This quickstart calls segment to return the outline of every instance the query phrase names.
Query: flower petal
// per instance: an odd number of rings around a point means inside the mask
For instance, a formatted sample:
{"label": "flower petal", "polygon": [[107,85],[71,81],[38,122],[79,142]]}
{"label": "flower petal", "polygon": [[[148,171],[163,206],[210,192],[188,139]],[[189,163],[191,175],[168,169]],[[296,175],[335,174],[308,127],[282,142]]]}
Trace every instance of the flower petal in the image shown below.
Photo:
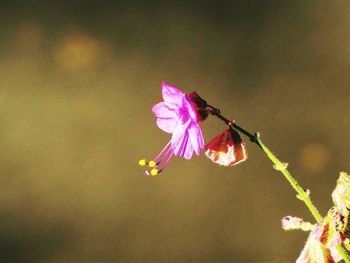
{"label": "flower petal", "polygon": [[168,119],[158,118],[157,121],[157,126],[162,130],[165,132],[169,133],[173,133],[174,130],[176,126],[176,121],[173,120],[175,119]]}
{"label": "flower petal", "polygon": [[204,147],[204,142],[201,130],[198,124],[192,122],[188,129],[189,136],[191,145],[193,149],[199,157],[200,154],[200,150]]}
{"label": "flower petal", "polygon": [[153,106],[152,110],[154,114],[158,119],[157,120],[157,124],[159,128],[168,133],[172,133],[174,130],[179,119],[179,117],[177,113],[176,107],[175,107],[164,102],[161,102]]}
{"label": "flower petal", "polygon": [[325,263],[338,262],[333,259],[329,249],[320,242],[310,236],[307,241],[300,255],[296,261],[296,263]]}
{"label": "flower petal", "polygon": [[342,242],[342,240],[338,232],[335,231],[330,228],[334,227],[327,219],[324,221],[314,226],[310,233],[306,243],[301,253],[296,262],[299,263],[303,263],[307,262],[311,263],[315,262],[319,263],[327,263],[338,262],[341,260],[341,256],[337,250],[336,251],[336,246]]}
{"label": "flower petal", "polygon": [[185,152],[186,145],[188,141],[188,134],[184,133],[175,146],[175,148],[173,149],[175,156],[183,156]]}
{"label": "flower petal", "polygon": [[189,135],[188,137],[188,141],[185,146],[184,153],[184,158],[188,160],[190,160],[192,158],[194,150],[191,143],[189,141]]}
{"label": "flower petal", "polygon": [[185,95],[184,93],[175,87],[167,84],[164,82],[162,82],[162,95],[165,102],[180,107],[182,106]]}
{"label": "flower petal", "polygon": [[188,143],[189,138],[187,130],[189,125],[190,125],[191,121],[189,118],[183,125],[181,122],[178,123],[173,132],[172,139],[172,147],[173,151],[176,156],[183,156],[185,152],[187,142]]}
{"label": "flower petal", "polygon": [[178,118],[178,111],[177,107],[174,107],[173,105],[165,103],[166,102],[160,102],[152,107],[152,111],[156,117],[161,118]]}
{"label": "flower petal", "polygon": [[221,165],[226,166],[231,166],[239,164],[247,159],[247,154],[242,140],[237,131],[229,128],[221,134],[217,136],[208,143],[205,147],[205,152],[206,156],[214,162]]}

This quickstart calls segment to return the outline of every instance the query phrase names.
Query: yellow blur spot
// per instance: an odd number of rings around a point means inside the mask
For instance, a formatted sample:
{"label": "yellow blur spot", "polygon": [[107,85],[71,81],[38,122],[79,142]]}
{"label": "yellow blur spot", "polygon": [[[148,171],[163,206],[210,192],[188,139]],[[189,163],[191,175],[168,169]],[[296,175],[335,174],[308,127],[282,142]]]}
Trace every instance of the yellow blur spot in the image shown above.
{"label": "yellow blur spot", "polygon": [[329,163],[331,156],[329,151],[325,146],[320,143],[310,143],[305,146],[302,150],[299,156],[299,160],[304,169],[308,171],[309,172],[316,173],[322,171],[326,166]]}
{"label": "yellow blur spot", "polygon": [[142,160],[138,160],[140,161],[138,162],[140,166],[145,166],[146,164],[146,160],[144,159],[140,159]]}
{"label": "yellow blur spot", "polygon": [[158,169],[152,169],[151,171],[151,175],[154,176],[156,176],[158,173]]}
{"label": "yellow blur spot", "polygon": [[150,161],[149,163],[149,167],[151,167],[152,168],[156,166],[156,162],[154,161]]}
{"label": "yellow blur spot", "polygon": [[107,44],[91,36],[85,34],[76,30],[72,30],[74,31],[67,32],[57,44],[54,53],[54,58],[56,63],[60,69],[65,71],[72,72],[76,72],[80,70],[84,70],[95,67],[101,64],[104,60],[108,59],[109,49]]}

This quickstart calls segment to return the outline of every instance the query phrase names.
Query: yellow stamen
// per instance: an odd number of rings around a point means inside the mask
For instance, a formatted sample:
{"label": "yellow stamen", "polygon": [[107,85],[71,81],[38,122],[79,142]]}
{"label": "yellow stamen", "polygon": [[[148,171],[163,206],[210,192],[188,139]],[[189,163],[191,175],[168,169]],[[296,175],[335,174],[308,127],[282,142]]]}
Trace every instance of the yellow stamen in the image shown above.
{"label": "yellow stamen", "polygon": [[152,168],[156,166],[156,162],[154,161],[150,161],[149,163],[149,167],[151,167]]}
{"label": "yellow stamen", "polygon": [[140,166],[145,166],[146,164],[146,160],[144,159],[140,159],[142,160],[138,160],[140,161],[138,162]]}
{"label": "yellow stamen", "polygon": [[156,176],[158,173],[158,169],[152,169],[151,171],[151,175],[154,176]]}

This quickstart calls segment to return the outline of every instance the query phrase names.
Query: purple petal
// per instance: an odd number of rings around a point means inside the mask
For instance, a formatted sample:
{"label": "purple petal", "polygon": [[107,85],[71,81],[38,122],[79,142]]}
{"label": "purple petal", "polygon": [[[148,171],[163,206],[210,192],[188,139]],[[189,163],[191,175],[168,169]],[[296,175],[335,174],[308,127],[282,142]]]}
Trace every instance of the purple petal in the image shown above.
{"label": "purple petal", "polygon": [[177,108],[164,102],[161,102],[153,106],[152,111],[157,118],[167,118],[165,119],[172,118],[178,118],[177,109]]}
{"label": "purple petal", "polygon": [[172,146],[173,151],[176,156],[183,156],[185,152],[186,146],[189,140],[188,141],[189,138],[187,130],[188,127],[191,122],[191,121],[189,118],[186,123],[182,124],[181,122],[178,123],[173,132],[172,139],[171,138],[172,143],[171,148]]}
{"label": "purple petal", "polygon": [[188,142],[185,147],[184,157],[185,159],[190,160],[192,157],[194,149],[193,150],[192,144]]}
{"label": "purple petal", "polygon": [[159,128],[168,133],[172,133],[174,130],[179,119],[179,117],[176,109],[173,108],[175,107],[164,102],[161,102],[153,106],[152,110],[154,114],[158,119],[157,120],[157,124]]}
{"label": "purple petal", "polygon": [[178,135],[175,133],[173,133],[173,138],[176,137],[176,140],[172,141],[172,148],[175,155],[176,156],[183,156],[184,152],[185,145],[188,140],[188,136],[186,133],[182,133]]}
{"label": "purple petal", "polygon": [[164,82],[162,82],[162,94],[164,101],[164,102],[175,105],[179,107],[182,107],[183,103],[183,100],[185,96],[185,94],[181,91],[175,87],[167,84]]}
{"label": "purple petal", "polygon": [[204,146],[204,142],[201,130],[198,124],[192,122],[188,129],[189,136],[192,147],[198,156],[200,155],[200,151]]}
{"label": "purple petal", "polygon": [[158,118],[157,121],[157,126],[162,130],[168,133],[173,133],[177,123],[177,119],[170,119],[162,118]]}
{"label": "purple petal", "polygon": [[183,137],[183,140],[178,144],[176,149],[175,150],[175,156],[177,153],[177,156],[184,156],[186,152],[186,148],[188,144],[188,140],[189,138],[187,132],[186,132]]}

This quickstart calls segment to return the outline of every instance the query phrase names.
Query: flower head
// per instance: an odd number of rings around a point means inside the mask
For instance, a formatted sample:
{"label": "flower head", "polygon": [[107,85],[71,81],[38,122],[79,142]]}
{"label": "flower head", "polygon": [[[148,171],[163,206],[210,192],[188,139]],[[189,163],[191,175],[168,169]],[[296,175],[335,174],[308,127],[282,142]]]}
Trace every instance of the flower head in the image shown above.
{"label": "flower head", "polygon": [[174,86],[162,82],[162,91],[163,101],[153,106],[152,110],[157,119],[157,124],[159,128],[168,133],[172,134],[171,139],[163,149],[152,161],[148,162],[144,159],[139,161],[139,165],[143,166],[148,164],[152,171],[146,171],[146,174],[157,175],[165,169],[173,155],[178,156],[182,156],[187,160],[191,159],[194,151],[198,155],[200,154],[200,150],[204,147],[204,142],[200,126],[198,122],[205,119],[208,115],[205,110],[206,106],[206,102],[196,93],[186,94]]}
{"label": "flower head", "polygon": [[229,128],[222,133],[218,135],[208,143],[205,147],[205,152],[206,156],[214,162],[221,165],[226,166],[232,166],[237,164],[247,159],[247,155],[244,144],[240,136],[237,131],[232,128]]}

